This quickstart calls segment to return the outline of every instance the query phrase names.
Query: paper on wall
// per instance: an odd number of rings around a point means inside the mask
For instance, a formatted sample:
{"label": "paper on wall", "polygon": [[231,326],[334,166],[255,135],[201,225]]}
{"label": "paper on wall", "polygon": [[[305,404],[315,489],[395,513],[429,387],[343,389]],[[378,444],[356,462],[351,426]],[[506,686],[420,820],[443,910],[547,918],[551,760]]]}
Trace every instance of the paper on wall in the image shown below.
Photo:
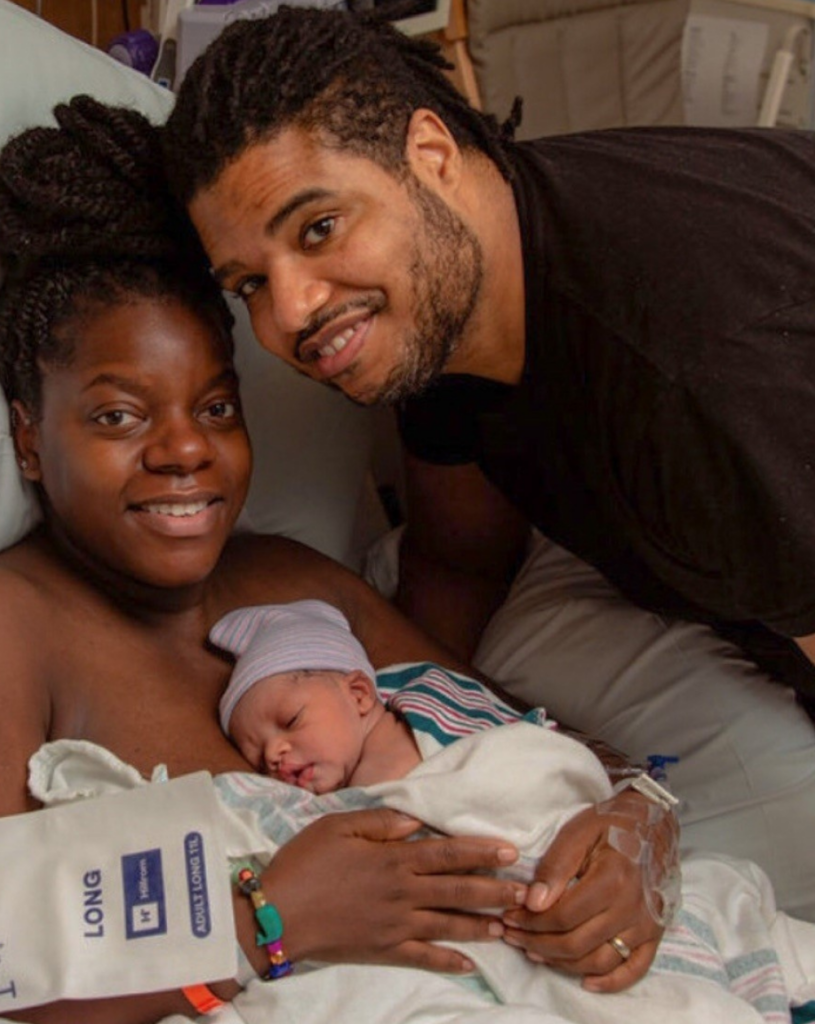
{"label": "paper on wall", "polygon": [[735,127],[756,125],[759,99],[759,78],[763,66],[768,39],[769,29],[766,23],[752,20],[715,17],[691,13],[687,19],[683,37],[682,70],[686,122],[691,125]]}
{"label": "paper on wall", "polygon": [[160,990],[232,976],[236,970],[236,948],[228,865],[218,825],[218,805],[210,774],[201,772],[164,783],[144,786],[118,794],[0,819],[0,863],[3,867],[0,889],[0,1014],[64,998],[79,999]]}

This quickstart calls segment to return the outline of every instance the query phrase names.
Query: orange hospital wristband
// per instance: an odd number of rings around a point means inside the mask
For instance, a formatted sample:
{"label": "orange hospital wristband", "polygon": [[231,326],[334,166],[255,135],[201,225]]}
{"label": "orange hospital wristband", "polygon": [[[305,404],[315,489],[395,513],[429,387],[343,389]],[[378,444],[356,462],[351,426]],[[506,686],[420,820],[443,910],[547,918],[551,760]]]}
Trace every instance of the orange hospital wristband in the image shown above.
{"label": "orange hospital wristband", "polygon": [[213,1013],[224,1006],[224,1002],[212,992],[210,988],[204,984],[195,985],[184,987],[182,991],[184,995],[198,1014],[208,1015]]}

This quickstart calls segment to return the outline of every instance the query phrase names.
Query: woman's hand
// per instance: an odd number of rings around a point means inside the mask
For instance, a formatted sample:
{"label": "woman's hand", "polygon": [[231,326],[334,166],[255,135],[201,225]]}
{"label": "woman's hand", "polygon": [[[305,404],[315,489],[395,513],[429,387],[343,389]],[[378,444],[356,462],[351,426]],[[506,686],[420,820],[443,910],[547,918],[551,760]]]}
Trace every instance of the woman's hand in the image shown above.
{"label": "woman's hand", "polygon": [[566,824],[538,866],[524,908],[505,912],[506,942],[525,951],[529,959],[584,978],[583,987],[598,992],[617,992],[635,983],[646,973],[655,956],[664,927],[677,903],[679,891],[678,826],[675,815],[632,790],[626,790],[606,802],[583,811]]}
{"label": "woman's hand", "polygon": [[[277,907],[284,923],[284,946],[289,958],[339,962],[376,963],[420,967],[449,972],[467,972],[474,966],[459,952],[432,944],[441,941],[482,941],[500,938],[505,930],[499,918],[478,911],[491,906],[499,915],[504,908],[522,905],[528,891],[522,884],[478,874],[511,864],[518,857],[516,848],[499,840],[449,837],[404,841],[421,827],[420,823],[390,809],[374,809],[324,816],[283,846],[262,876],[265,897]],[[259,970],[263,970],[263,957],[250,954]]]}

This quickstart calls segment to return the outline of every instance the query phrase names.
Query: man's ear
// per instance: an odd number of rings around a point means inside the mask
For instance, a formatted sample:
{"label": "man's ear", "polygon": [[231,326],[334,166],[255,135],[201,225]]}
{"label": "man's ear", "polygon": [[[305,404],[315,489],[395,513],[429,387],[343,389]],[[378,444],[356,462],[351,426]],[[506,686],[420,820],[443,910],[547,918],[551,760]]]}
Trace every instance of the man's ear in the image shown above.
{"label": "man's ear", "polygon": [[434,112],[423,107],[413,111],[407,130],[405,152],[408,165],[418,179],[429,187],[456,187],[462,172],[462,152],[444,121]]}
{"label": "man's ear", "polygon": [[10,413],[11,429],[17,461],[23,476],[30,481],[37,482],[41,479],[39,452],[39,431],[37,422],[34,416],[20,401],[15,399],[12,403]]}
{"label": "man's ear", "polygon": [[356,705],[361,717],[366,716],[377,704],[379,700],[375,685],[368,675],[360,670],[354,670],[346,674],[344,681],[349,694]]}

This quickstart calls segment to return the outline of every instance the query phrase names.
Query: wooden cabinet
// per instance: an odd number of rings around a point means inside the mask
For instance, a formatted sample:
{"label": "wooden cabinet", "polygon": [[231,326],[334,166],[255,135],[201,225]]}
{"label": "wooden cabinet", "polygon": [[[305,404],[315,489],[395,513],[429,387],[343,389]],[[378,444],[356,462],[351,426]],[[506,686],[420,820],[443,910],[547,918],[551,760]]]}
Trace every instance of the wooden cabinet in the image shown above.
{"label": "wooden cabinet", "polygon": [[94,42],[94,8],[96,12],[97,32],[96,44],[104,51],[111,38],[125,30],[126,25],[125,12],[126,10],[131,29],[140,27],[141,0],[39,0],[11,0],[17,5],[34,13],[40,10],[43,18],[62,30],[88,43]]}

